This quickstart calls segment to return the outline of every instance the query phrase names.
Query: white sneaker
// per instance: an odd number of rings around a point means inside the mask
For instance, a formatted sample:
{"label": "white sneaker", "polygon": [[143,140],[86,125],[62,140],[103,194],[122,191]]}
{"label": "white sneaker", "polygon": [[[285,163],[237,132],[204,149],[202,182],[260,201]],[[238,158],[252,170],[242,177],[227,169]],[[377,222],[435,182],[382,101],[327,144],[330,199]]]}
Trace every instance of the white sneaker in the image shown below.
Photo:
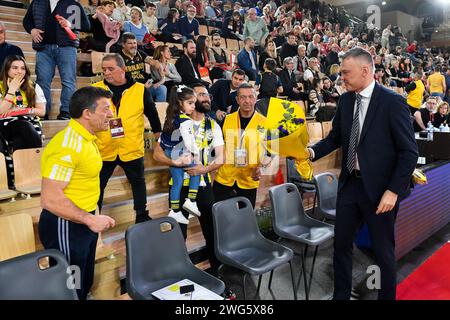
{"label": "white sneaker", "polygon": [[171,210],[168,215],[170,217],[174,218],[178,223],[183,224],[189,224],[189,220],[185,218],[181,212],[182,211],[176,211]]}
{"label": "white sneaker", "polygon": [[184,203],[182,207],[187,211],[190,213],[195,215],[199,217],[201,214],[197,206],[196,202],[192,202],[191,200],[187,198]]}

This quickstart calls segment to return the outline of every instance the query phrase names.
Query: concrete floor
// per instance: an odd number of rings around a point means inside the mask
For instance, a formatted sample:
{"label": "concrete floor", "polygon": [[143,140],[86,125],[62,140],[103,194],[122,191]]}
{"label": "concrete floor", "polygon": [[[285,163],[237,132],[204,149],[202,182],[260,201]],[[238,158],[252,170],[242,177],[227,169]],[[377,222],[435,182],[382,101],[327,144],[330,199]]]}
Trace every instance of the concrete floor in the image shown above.
{"label": "concrete floor", "polygon": [[[291,274],[289,269],[289,265],[284,265],[275,270],[272,282],[272,291],[268,290],[269,273],[263,276],[260,293],[256,297],[256,289],[258,281],[258,276],[247,277],[247,299],[268,300],[293,300],[294,296],[291,281]],[[333,241],[332,239],[319,248],[310,294],[310,300],[328,300],[332,298],[333,288],[333,274],[332,263]],[[413,250],[397,262],[398,278],[398,284],[403,280],[444,244],[450,240],[450,223]],[[366,280],[368,276],[366,270],[368,266],[374,264],[370,254],[355,247],[354,251],[353,268],[353,286],[359,300],[373,300],[377,298],[377,294],[376,290],[369,290],[366,285]],[[243,277],[241,272],[229,267],[223,267],[225,285],[236,293],[238,299],[243,299],[242,281]],[[296,282],[299,276],[300,266],[300,259],[296,255],[293,260],[294,275]],[[303,280],[297,292],[299,300],[305,299]],[[309,249],[306,269],[310,271],[310,266],[312,262],[313,251]],[[294,251],[300,252],[300,246],[283,242],[288,246],[294,249]]]}

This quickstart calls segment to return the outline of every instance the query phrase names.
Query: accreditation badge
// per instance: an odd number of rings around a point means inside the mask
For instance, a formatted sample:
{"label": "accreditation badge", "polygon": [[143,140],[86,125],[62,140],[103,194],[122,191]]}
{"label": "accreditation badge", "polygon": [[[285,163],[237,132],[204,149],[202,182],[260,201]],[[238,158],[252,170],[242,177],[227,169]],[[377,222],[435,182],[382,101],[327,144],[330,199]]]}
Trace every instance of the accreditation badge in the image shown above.
{"label": "accreditation badge", "polygon": [[235,166],[238,167],[242,167],[247,166],[247,150],[245,149],[236,149],[234,153]]}
{"label": "accreditation badge", "polygon": [[109,121],[109,123],[111,135],[112,138],[121,138],[125,136],[121,118],[114,118]]}

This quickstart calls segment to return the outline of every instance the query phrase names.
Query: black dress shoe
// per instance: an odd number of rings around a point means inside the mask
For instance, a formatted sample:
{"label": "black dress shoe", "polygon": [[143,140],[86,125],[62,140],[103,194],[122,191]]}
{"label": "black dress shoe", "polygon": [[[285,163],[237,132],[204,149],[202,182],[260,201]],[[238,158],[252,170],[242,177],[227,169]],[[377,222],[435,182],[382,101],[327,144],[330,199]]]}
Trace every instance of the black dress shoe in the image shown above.
{"label": "black dress shoe", "polygon": [[67,112],[63,112],[65,111],[61,112],[60,113],[57,117],[57,120],[70,120],[71,118],[69,113]]}

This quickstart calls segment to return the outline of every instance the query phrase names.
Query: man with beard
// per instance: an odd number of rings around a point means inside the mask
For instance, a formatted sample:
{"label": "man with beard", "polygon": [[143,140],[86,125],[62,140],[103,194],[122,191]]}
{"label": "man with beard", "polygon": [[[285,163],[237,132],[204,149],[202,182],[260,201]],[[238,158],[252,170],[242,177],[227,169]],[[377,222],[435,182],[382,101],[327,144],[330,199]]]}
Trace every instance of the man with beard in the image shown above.
{"label": "man with beard", "polygon": [[252,37],[247,37],[244,42],[244,47],[239,53],[237,57],[238,63],[240,69],[244,70],[244,71],[248,77],[249,81],[255,81],[258,73],[257,62],[257,56],[255,50],[254,51],[255,45],[255,41]]}
{"label": "man with beard", "polygon": [[175,66],[182,79],[183,84],[190,86],[192,86],[195,84],[201,84],[205,86],[205,87],[209,87],[209,83],[201,79],[199,71],[197,65],[195,61],[196,55],[196,43],[192,40],[187,40],[183,45],[184,54],[177,60]]}
{"label": "man with beard", "polygon": [[[209,173],[216,170],[223,165],[224,156],[224,142],[220,126],[212,119],[206,115],[211,109],[211,102],[209,94],[206,88],[200,84],[196,84],[192,86],[197,96],[196,106],[195,111],[189,116],[193,121],[193,130],[196,136],[202,137],[196,139],[200,150],[201,162],[192,167],[186,167],[186,171],[190,176],[201,175],[201,181],[197,197],[197,205],[202,215],[198,217],[206,243],[206,248],[211,269],[210,273],[217,276],[217,269],[220,264],[215,255],[214,250],[214,240],[212,214],[212,207],[214,203],[214,196],[211,185],[211,177]],[[166,156],[158,141],[155,147],[154,152],[154,159],[166,165],[181,167],[188,166],[191,162],[190,156],[181,157],[176,160],[173,160]],[[181,192],[181,198],[186,197],[188,193],[188,184],[189,180],[185,180],[184,186]],[[179,224],[185,240],[187,236],[187,224]],[[188,218],[189,214],[183,209],[181,209],[184,216]],[[211,155],[214,149],[215,157],[214,160]]]}
{"label": "man with beard", "polygon": [[136,37],[132,32],[125,32],[122,36],[122,49],[120,53],[124,60],[126,73],[134,80],[144,84],[146,88],[150,88],[150,90],[153,100],[157,102],[165,102],[167,95],[167,89],[164,85],[164,77],[160,76],[158,81],[153,81],[151,75],[145,72],[145,64],[150,64],[152,60],[150,56],[138,49]]}

